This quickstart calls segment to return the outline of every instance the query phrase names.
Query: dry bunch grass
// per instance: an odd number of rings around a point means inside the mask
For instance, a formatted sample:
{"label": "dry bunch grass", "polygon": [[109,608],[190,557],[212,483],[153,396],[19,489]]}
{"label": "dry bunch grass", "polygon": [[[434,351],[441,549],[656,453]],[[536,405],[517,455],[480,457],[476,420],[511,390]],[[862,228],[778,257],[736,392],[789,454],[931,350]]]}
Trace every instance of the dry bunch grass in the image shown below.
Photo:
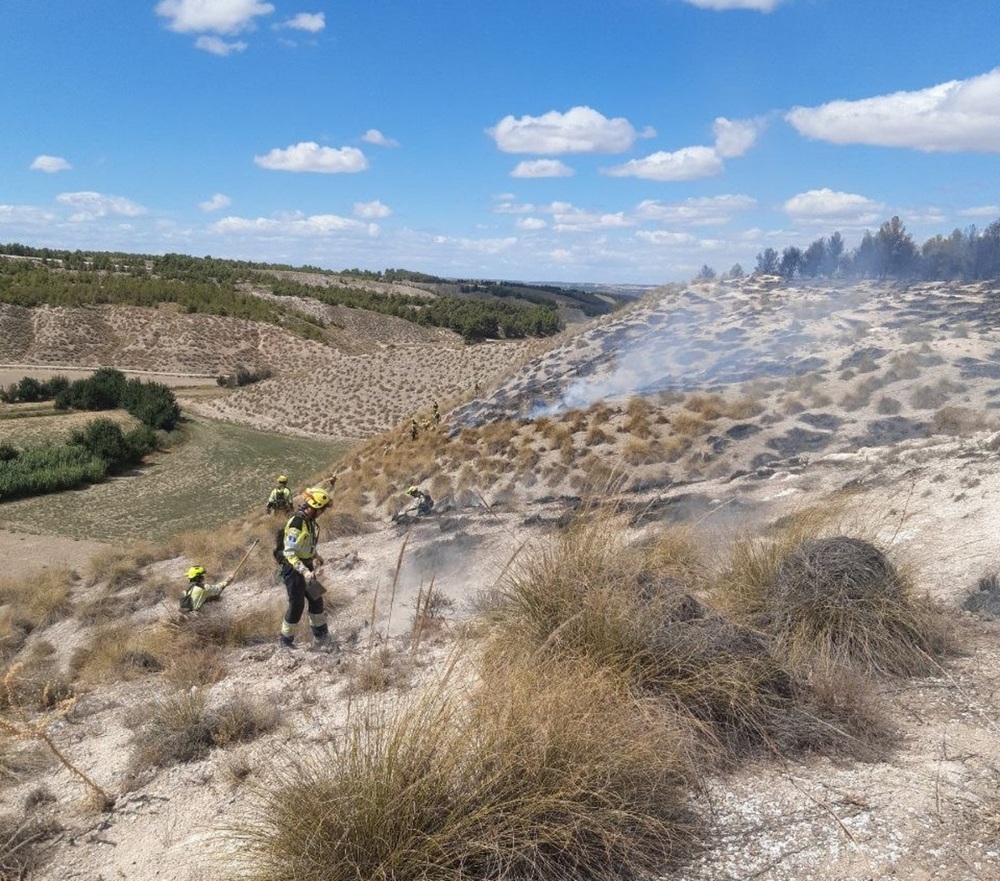
{"label": "dry bunch grass", "polygon": [[442,689],[393,711],[378,703],[356,716],[328,754],[290,761],[280,778],[294,783],[258,789],[257,811],[249,822],[233,830],[244,876],[259,881],[296,877],[300,881],[355,881],[359,878],[423,881],[488,878],[522,881],[539,878],[615,881],[660,872],[689,838],[690,826],[683,810],[689,765],[684,737],[598,671],[544,664],[531,668],[489,670],[467,704]]}
{"label": "dry bunch grass", "polygon": [[350,660],[343,666],[346,677],[344,692],[349,696],[380,693],[395,689],[403,689],[409,685],[414,669],[412,658],[383,644],[364,655]]}
{"label": "dry bunch grass", "polygon": [[32,876],[34,870],[42,864],[41,844],[61,831],[61,826],[52,819],[21,818],[8,814],[0,817],[0,878],[4,881],[19,881]]}
{"label": "dry bunch grass", "polygon": [[278,723],[278,711],[274,706],[255,699],[235,698],[216,708],[208,708],[203,691],[195,690],[153,701],[133,711],[125,721],[135,730],[129,764],[129,774],[134,779],[151,770],[203,758],[212,748],[250,741],[274,729]]}
{"label": "dry bunch grass", "polygon": [[165,625],[156,625],[138,630],[131,622],[120,621],[95,627],[90,634],[90,641],[76,650],[70,660],[70,671],[73,676],[85,682],[92,683],[114,680],[130,680],[165,670],[177,646],[179,636],[177,628]]}
{"label": "dry bunch grass", "polygon": [[0,581],[0,606],[3,610],[0,620],[0,656],[10,656],[20,648],[29,634],[36,630],[43,628],[69,615],[72,610],[71,594],[75,575],[67,568],[43,569],[30,575],[30,584],[22,578],[7,578]]}
{"label": "dry bunch grass", "polygon": [[639,696],[654,697],[731,754],[761,745],[792,706],[791,681],[758,636],[711,613],[692,595],[701,574],[690,543],[677,533],[643,546],[629,545],[622,539],[625,523],[599,513],[579,521],[555,542],[517,561],[497,590],[490,613],[494,631],[487,658],[505,656],[526,664],[543,657],[580,658],[613,676]]}
{"label": "dry bunch grass", "polygon": [[787,521],[770,536],[742,538],[733,547],[729,564],[718,576],[719,597],[737,619],[770,635],[778,651],[795,669],[806,670],[827,664],[847,666],[864,672],[906,676],[929,672],[951,648],[949,629],[940,610],[914,590],[911,577],[888,559],[884,552],[868,540],[841,534],[837,504],[828,509],[805,511]]}

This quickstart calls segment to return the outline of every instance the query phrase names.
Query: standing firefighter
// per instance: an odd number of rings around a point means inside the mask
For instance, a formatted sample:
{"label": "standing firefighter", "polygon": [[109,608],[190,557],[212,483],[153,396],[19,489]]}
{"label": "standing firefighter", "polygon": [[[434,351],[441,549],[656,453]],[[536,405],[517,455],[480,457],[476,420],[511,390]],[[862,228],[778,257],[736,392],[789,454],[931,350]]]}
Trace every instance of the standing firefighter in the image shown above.
{"label": "standing firefighter", "polygon": [[277,479],[277,484],[270,494],[267,503],[267,509],[269,513],[291,511],[293,507],[292,502],[292,494],[290,490],[287,486],[287,477],[281,474]]}
{"label": "standing firefighter", "polygon": [[187,570],[188,586],[180,600],[180,610],[186,612],[199,611],[207,600],[219,598],[226,587],[230,584],[230,580],[224,580],[218,584],[206,585],[204,581],[206,569],[201,565],[192,567]]}
{"label": "standing firefighter", "polygon": [[322,565],[322,559],[317,555],[318,533],[317,516],[330,505],[331,497],[327,491],[318,487],[310,487],[303,492],[304,501],[299,508],[289,519],[284,527],[281,574],[286,588],[288,604],[281,626],[280,641],[283,647],[293,646],[295,633],[305,607],[308,606],[308,620],[315,648],[330,649],[331,643],[324,607],[323,594],[325,590],[316,579],[313,566]]}

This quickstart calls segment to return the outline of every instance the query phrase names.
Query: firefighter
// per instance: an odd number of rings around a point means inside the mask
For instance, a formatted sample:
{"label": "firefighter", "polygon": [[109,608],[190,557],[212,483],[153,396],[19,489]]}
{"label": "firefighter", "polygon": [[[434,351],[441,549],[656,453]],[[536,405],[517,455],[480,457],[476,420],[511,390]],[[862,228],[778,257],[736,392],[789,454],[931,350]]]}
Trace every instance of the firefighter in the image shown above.
{"label": "firefighter", "polygon": [[313,647],[322,650],[330,650],[332,645],[324,608],[323,595],[325,591],[316,578],[315,567],[322,565],[322,559],[316,552],[319,536],[317,518],[330,504],[331,496],[324,488],[310,487],[304,491],[302,504],[288,520],[284,528],[281,574],[288,598],[288,605],[282,621],[280,636],[280,645],[289,649],[293,646],[296,630],[304,610],[308,609],[308,621],[313,638]]}
{"label": "firefighter", "polygon": [[207,570],[202,566],[198,565],[189,568],[186,573],[189,583],[180,601],[180,609],[185,612],[192,611],[199,611],[206,601],[219,598],[224,590],[231,583],[228,579],[216,584],[205,585],[204,581]]}
{"label": "firefighter", "polygon": [[432,509],[434,504],[431,495],[415,486],[410,486],[406,491],[407,495],[414,499],[415,505],[409,509],[422,516],[428,514]]}
{"label": "firefighter", "polygon": [[269,513],[280,512],[287,512],[292,510],[292,495],[291,491],[287,486],[287,477],[283,474],[278,476],[277,480],[277,484],[270,494],[267,503],[267,510]]}

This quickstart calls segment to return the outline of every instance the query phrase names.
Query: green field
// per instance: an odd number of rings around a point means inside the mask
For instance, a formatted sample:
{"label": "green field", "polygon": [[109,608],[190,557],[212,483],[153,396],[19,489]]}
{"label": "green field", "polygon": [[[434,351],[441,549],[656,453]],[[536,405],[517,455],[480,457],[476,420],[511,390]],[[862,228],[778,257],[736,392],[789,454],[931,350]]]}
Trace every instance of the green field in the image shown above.
{"label": "green field", "polygon": [[291,487],[300,490],[308,479],[324,473],[351,448],[343,443],[292,437],[199,418],[186,422],[175,445],[153,457],[139,469],[81,489],[0,504],[0,530],[53,534],[109,542],[145,538],[158,541],[187,530],[225,528],[225,523],[244,514],[262,512],[277,473],[287,473]]}

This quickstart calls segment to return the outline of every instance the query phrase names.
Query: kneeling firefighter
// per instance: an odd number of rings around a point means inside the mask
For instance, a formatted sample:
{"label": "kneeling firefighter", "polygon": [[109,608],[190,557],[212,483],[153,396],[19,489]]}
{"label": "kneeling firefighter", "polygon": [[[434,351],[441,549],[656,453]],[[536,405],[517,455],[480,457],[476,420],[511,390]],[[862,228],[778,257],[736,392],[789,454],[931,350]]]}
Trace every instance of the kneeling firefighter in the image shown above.
{"label": "kneeling firefighter", "polygon": [[331,647],[331,641],[324,608],[323,594],[325,590],[316,578],[314,568],[324,562],[316,552],[319,533],[316,518],[330,505],[331,497],[327,491],[318,487],[310,487],[303,492],[304,500],[297,511],[290,517],[284,528],[281,572],[288,598],[288,604],[281,626],[280,641],[282,646],[289,647],[293,645],[296,630],[305,608],[308,607],[308,620],[315,647],[323,649]]}
{"label": "kneeling firefighter", "polygon": [[189,583],[180,601],[180,610],[186,612],[200,610],[206,601],[219,598],[224,590],[230,583],[230,578],[217,584],[204,584],[206,569],[200,565],[190,567],[186,573]]}

